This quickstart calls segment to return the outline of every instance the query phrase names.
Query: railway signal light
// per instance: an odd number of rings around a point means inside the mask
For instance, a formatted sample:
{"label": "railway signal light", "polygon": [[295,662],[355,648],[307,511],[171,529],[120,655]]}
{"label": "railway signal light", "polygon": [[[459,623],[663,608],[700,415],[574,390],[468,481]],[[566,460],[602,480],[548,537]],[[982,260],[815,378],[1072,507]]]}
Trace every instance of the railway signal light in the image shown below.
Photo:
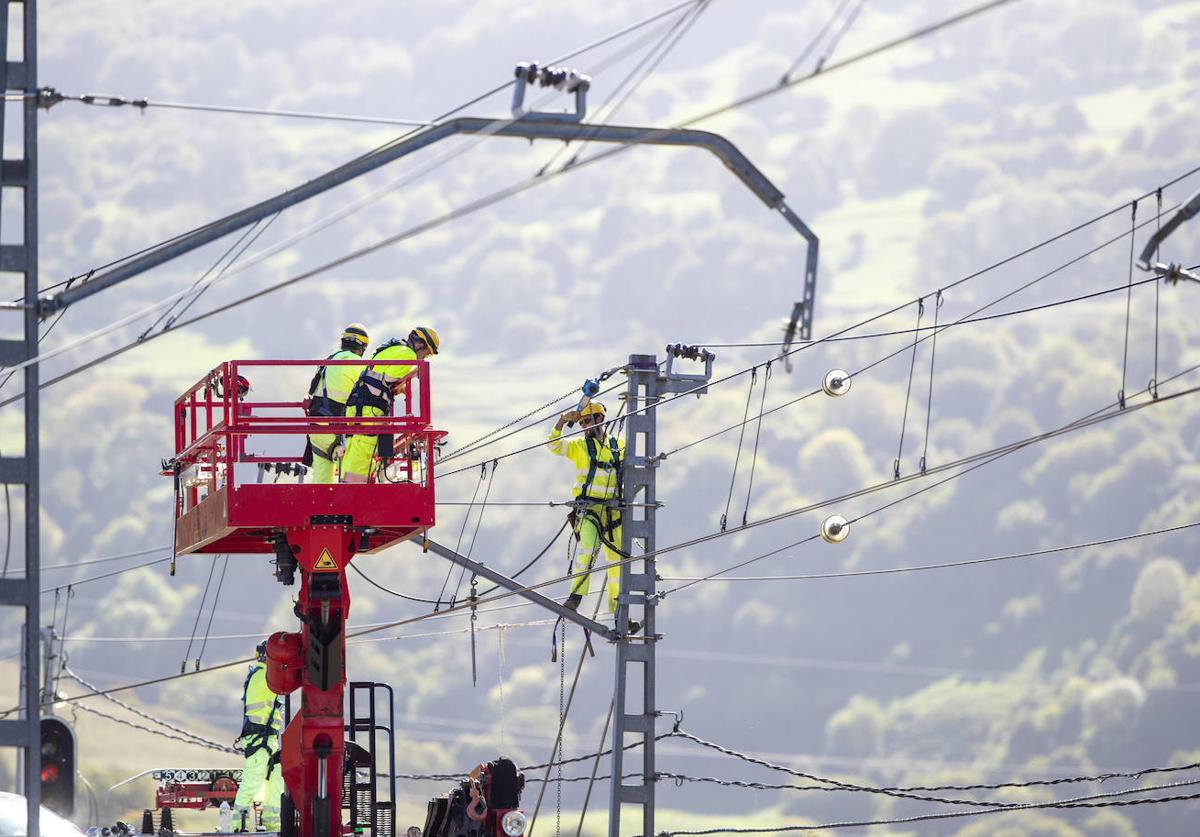
{"label": "railway signal light", "polygon": [[40,721],[40,745],[41,761],[40,778],[42,803],[49,809],[64,817],[72,817],[75,805],[76,744],[73,732],[66,722],[58,718],[48,717]]}

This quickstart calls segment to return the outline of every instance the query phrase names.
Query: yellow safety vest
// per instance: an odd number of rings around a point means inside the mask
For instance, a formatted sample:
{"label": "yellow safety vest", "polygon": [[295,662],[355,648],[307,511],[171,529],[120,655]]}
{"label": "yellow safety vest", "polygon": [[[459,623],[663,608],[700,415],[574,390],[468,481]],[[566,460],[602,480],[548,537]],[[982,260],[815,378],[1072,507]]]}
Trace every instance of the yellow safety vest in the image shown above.
{"label": "yellow safety vest", "polygon": [[272,692],[266,683],[265,665],[259,661],[250,665],[243,689],[243,705],[244,723],[268,728],[277,734],[282,725],[279,696]]}
{"label": "yellow safety vest", "polygon": [[[399,379],[404,378],[415,370],[415,366],[394,363],[388,364],[371,364],[370,372],[381,375],[385,383],[392,383]],[[399,343],[379,349],[373,356],[372,360],[411,360],[415,361],[417,357],[415,353],[407,344]]]}
{"label": "yellow safety vest", "polygon": [[621,481],[621,470],[624,459],[624,441],[614,436],[607,435],[600,441],[587,436],[577,436],[564,442],[561,438],[562,430],[556,427],[550,432],[549,445],[551,453],[565,457],[575,464],[577,469],[574,497],[584,496],[602,500],[617,497]]}
{"label": "yellow safety vest", "polygon": [[[310,383],[309,396],[317,410],[317,415],[323,415],[327,413],[334,415],[343,415],[346,403],[364,367],[345,365],[328,367],[321,366]],[[357,360],[360,356],[348,350],[340,350],[329,357],[328,360]]]}

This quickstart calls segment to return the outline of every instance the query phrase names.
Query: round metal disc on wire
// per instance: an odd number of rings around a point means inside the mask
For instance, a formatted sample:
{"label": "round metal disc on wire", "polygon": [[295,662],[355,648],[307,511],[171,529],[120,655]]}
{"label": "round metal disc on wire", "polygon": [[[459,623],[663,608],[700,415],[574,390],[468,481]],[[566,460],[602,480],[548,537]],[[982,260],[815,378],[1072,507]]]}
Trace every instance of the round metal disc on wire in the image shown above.
{"label": "round metal disc on wire", "polygon": [[832,397],[840,396],[846,394],[851,388],[851,380],[850,374],[840,369],[835,369],[828,372],[824,377],[822,383],[822,390],[828,395]]}
{"label": "round metal disc on wire", "polygon": [[846,518],[840,515],[831,515],[824,520],[821,526],[821,536],[827,543],[834,544],[839,543],[846,539],[849,533],[849,523]]}

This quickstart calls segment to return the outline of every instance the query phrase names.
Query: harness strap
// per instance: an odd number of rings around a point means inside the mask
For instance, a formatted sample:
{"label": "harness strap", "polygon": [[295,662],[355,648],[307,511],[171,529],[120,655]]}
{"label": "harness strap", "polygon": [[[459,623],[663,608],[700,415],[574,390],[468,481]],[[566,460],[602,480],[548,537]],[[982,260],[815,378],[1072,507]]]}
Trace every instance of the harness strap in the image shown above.
{"label": "harness strap", "polygon": [[[316,371],[311,379],[308,394],[311,397],[315,395],[319,384],[323,383],[327,367],[322,364]],[[337,353],[327,356],[326,360],[332,360]]]}
{"label": "harness strap", "polygon": [[356,416],[362,416],[362,407],[373,407],[386,413],[390,413],[394,402],[394,396],[390,388],[383,382],[382,378],[368,371],[361,375],[346,403],[348,412],[350,408],[357,408]]}
{"label": "harness strap", "polygon": [[335,437],[333,442],[327,448],[315,447],[310,445],[312,451],[315,456],[330,461],[334,461],[333,452],[339,444],[340,437]]}
{"label": "harness strap", "polygon": [[622,488],[622,461],[617,440],[614,436],[608,436],[608,444],[612,460],[605,462],[599,460],[597,446],[594,439],[590,436],[584,436],[589,460],[589,466],[586,478],[579,491],[578,497],[584,497],[588,495],[598,469],[605,471],[616,471],[617,477],[617,487],[616,496],[621,496]]}
{"label": "harness strap", "polygon": [[589,459],[589,469],[585,480],[579,492],[581,495],[585,495],[590,491],[591,485],[594,479],[598,464],[597,457],[597,452],[594,440],[591,436],[585,436],[585,441]]}
{"label": "harness strap", "polygon": [[[345,406],[341,405],[342,411],[335,413],[332,405],[341,403],[330,400],[328,394],[326,377],[328,367],[323,365],[316,371],[311,381],[308,393],[310,401],[310,414],[312,414],[314,400],[319,383],[321,394],[320,402],[324,411],[314,414],[327,416],[338,415],[344,415]],[[327,361],[335,358],[338,353],[337,351],[326,358]]]}

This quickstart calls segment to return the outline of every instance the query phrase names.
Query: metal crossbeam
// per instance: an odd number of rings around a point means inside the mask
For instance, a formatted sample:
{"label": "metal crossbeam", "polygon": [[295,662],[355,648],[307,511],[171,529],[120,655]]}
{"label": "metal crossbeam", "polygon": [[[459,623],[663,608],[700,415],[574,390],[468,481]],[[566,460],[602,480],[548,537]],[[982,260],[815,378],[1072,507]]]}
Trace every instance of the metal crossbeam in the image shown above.
{"label": "metal crossbeam", "polygon": [[611,640],[615,639],[612,629],[575,611],[566,608],[557,602],[533,590],[529,590],[521,583],[434,541],[425,540],[423,547],[461,567],[506,589],[511,591],[533,603],[606,639]]}
{"label": "metal crossbeam", "polygon": [[[298,187],[206,225],[58,293],[39,300],[39,314],[47,316],[93,294],[365,174],[447,138],[461,134],[533,139],[580,140],[627,145],[651,145],[701,148],[713,154],[770,209],[778,212],[807,241],[807,257],[801,300],[795,304],[785,341],[810,338],[815,294],[818,242],[816,236],[785,203],[783,193],[728,140],[714,133],[690,129],[664,129],[573,122],[568,117],[553,118],[545,114],[532,114],[514,121],[464,117],[434,125],[410,137],[361,156]],[[0,261],[7,257],[0,247]]]}

